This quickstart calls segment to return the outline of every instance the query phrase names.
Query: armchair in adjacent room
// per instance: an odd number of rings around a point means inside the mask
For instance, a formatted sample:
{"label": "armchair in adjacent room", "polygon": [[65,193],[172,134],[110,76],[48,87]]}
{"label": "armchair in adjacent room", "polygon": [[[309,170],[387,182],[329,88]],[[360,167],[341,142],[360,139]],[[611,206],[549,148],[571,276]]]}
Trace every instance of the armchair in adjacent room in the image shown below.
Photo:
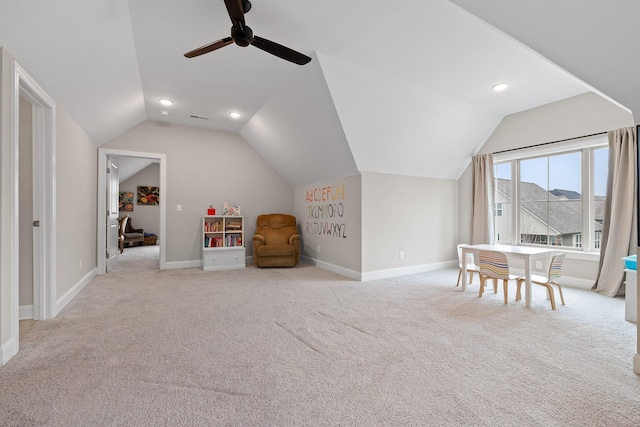
{"label": "armchair in adjacent room", "polygon": [[253,239],[253,250],[254,262],[257,267],[293,267],[299,263],[300,255],[300,240],[301,236],[298,232],[295,216],[284,214],[266,214],[258,216],[256,229]]}
{"label": "armchair in adjacent room", "polygon": [[120,230],[119,245],[120,253],[122,253],[126,244],[129,244],[139,242],[142,244],[144,243],[144,230],[134,228],[131,222],[131,218],[127,215],[126,215],[120,219]]}

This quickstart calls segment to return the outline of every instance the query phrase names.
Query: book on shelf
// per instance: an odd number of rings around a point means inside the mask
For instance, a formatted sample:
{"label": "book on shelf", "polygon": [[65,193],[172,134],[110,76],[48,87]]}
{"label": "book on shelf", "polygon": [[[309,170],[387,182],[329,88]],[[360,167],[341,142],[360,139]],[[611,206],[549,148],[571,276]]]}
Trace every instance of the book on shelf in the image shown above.
{"label": "book on shelf", "polygon": [[216,232],[221,231],[222,227],[220,222],[205,222],[204,225],[204,231],[207,232]]}
{"label": "book on shelf", "polygon": [[238,247],[242,246],[242,238],[241,236],[231,235],[227,235],[225,239],[225,246],[230,247]]}
{"label": "book on shelf", "polygon": [[216,236],[218,237],[212,237],[206,236],[204,240],[204,247],[208,248],[219,247],[223,247],[223,241],[222,237]]}

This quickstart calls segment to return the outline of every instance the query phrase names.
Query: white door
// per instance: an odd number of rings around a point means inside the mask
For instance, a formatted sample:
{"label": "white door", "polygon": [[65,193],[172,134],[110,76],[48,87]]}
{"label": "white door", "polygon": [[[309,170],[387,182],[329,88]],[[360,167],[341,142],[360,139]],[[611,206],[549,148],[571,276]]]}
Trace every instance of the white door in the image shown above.
{"label": "white door", "polygon": [[110,156],[107,160],[107,199],[106,244],[106,271],[110,272],[117,266],[118,254],[119,224],[118,217],[119,205],[118,207],[119,197],[119,189],[118,168]]}

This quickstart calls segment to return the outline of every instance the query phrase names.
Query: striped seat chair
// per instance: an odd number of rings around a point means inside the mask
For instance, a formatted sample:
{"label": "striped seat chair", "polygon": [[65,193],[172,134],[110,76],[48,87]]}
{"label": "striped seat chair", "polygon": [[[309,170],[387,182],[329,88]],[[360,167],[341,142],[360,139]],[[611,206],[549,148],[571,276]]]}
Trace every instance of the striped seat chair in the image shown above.
{"label": "striped seat chair", "polygon": [[491,251],[479,251],[480,283],[479,297],[482,297],[484,290],[486,279],[491,278],[494,286],[494,293],[497,293],[497,280],[503,280],[504,303],[508,304],[508,280],[517,280],[517,276],[509,274],[508,260],[505,254],[501,252]]}
{"label": "striped seat chair", "polygon": [[[566,254],[563,253],[554,255],[549,266],[547,276],[533,275],[531,277],[531,282],[543,286],[547,288],[548,298],[550,301],[552,310],[556,310],[554,291],[552,285],[556,285],[558,287],[558,291],[561,298],[562,305],[566,305],[564,299],[561,286],[557,281],[561,276],[563,262]],[[517,289],[516,300],[519,300],[521,296],[521,284],[527,280],[523,277],[520,277],[516,279],[517,281]]]}

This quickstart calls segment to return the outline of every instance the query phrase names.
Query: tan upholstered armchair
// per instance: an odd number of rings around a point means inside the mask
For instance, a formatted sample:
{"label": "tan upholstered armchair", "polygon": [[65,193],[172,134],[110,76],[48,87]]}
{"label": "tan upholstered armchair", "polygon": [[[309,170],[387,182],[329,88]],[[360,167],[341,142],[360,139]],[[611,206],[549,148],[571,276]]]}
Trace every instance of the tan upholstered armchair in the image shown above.
{"label": "tan upholstered armchair", "polygon": [[295,216],[283,214],[266,214],[258,216],[256,231],[253,237],[253,252],[255,265],[258,267],[292,267],[298,264],[300,257],[300,236],[297,229]]}

